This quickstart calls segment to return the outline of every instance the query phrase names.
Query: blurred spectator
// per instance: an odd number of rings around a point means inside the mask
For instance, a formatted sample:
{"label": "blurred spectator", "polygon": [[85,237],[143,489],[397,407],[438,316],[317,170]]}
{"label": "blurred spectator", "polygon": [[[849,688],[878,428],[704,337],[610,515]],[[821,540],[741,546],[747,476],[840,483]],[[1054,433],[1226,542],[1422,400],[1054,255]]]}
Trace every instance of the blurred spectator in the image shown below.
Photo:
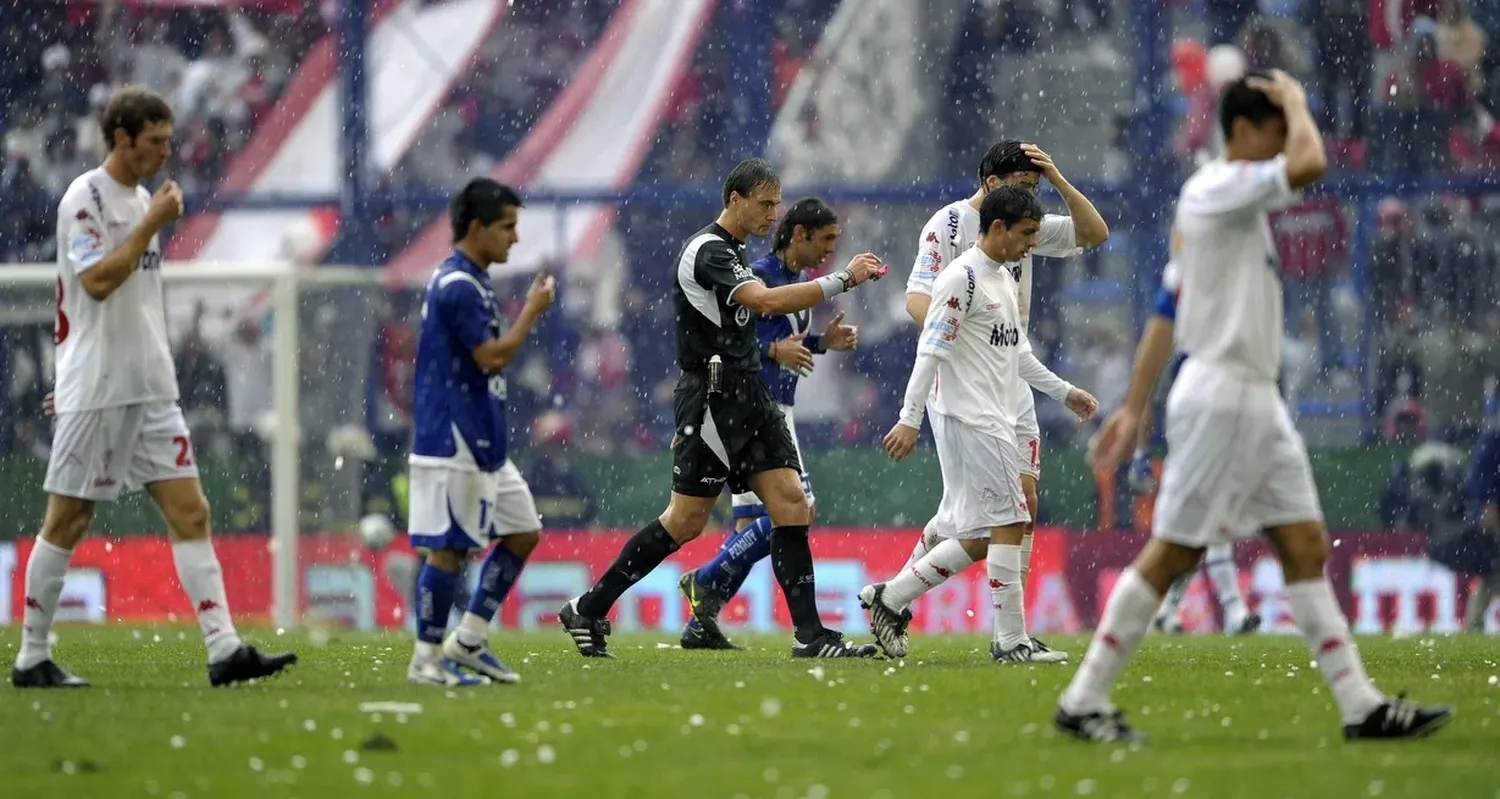
{"label": "blurred spectator", "polygon": [[[1308,21],[1318,53],[1316,60],[1319,104],[1324,132],[1361,138],[1365,135],[1374,59],[1367,19],[1368,0],[1321,0],[1307,3]],[[1343,95],[1346,91],[1348,95],[1347,110]]]}
{"label": "blurred spectator", "polygon": [[1416,447],[1407,458],[1398,461],[1380,498],[1381,521],[1386,527],[1405,532],[1415,531],[1441,535],[1446,532],[1438,528],[1463,524],[1464,510],[1464,453],[1453,445],[1437,441],[1427,441]]}
{"label": "blurred spectator", "polygon": [[1246,22],[1256,11],[1256,0],[1204,0],[1203,4],[1208,17],[1210,46],[1227,43],[1236,39]]}
{"label": "blurred spectator", "polygon": [[1460,115],[1469,112],[1471,99],[1467,75],[1458,64],[1440,57],[1437,50],[1437,25],[1426,17],[1415,20],[1405,48],[1384,84],[1383,95],[1388,104],[1380,110],[1380,128],[1396,135],[1376,137],[1373,142],[1372,168],[1382,171],[1431,172],[1443,166],[1450,131]]}
{"label": "blurred spectator", "polygon": [[1370,315],[1377,331],[1389,330],[1397,323],[1398,308],[1408,305],[1412,299],[1413,261],[1415,245],[1415,223],[1407,204],[1394,196],[1381,199],[1377,210],[1376,235],[1371,247],[1370,264],[1368,271]]}
{"label": "blurred spectator", "polygon": [[1339,354],[1336,325],[1331,299],[1334,282],[1343,270],[1347,236],[1343,207],[1337,200],[1324,197],[1306,199],[1297,206],[1274,215],[1271,224],[1284,280],[1285,323],[1289,334],[1298,330],[1302,308],[1309,307],[1315,311],[1319,333],[1317,349],[1323,359],[1318,369],[1325,371],[1334,367]]}
{"label": "blurred spectator", "polygon": [[1477,96],[1483,92],[1484,78],[1482,70],[1487,43],[1486,33],[1470,17],[1468,0],[1440,0],[1437,13],[1437,50],[1440,58],[1455,64],[1467,73],[1470,91]]}
{"label": "blurred spectator", "polygon": [[551,529],[583,529],[593,526],[598,511],[592,494],[570,462],[567,454],[572,440],[571,426],[566,416],[558,410],[540,414],[532,424],[531,446],[536,458],[525,475],[545,527]]}
{"label": "blurred spectator", "polygon": [[1471,569],[1460,571],[1466,574],[1475,574],[1480,577],[1468,597],[1464,628],[1472,633],[1483,630],[1484,617],[1494,599],[1500,592],[1500,428],[1487,429],[1476,446],[1465,485],[1471,517],[1477,520],[1477,533],[1483,538],[1475,543]]}

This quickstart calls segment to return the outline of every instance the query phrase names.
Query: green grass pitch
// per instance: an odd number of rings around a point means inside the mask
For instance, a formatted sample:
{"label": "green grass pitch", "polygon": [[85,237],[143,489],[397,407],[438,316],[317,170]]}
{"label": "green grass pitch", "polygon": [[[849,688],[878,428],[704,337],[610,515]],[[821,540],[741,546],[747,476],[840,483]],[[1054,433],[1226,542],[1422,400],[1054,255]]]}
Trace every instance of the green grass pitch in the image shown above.
{"label": "green grass pitch", "polygon": [[[748,652],[684,653],[659,636],[615,636],[616,661],[582,660],[562,633],[497,634],[492,643],[524,676],[524,684],[447,691],[405,684],[408,638],[399,634],[341,634],[325,642],[255,631],[253,639],[300,649],[302,666],[275,681],[232,689],[209,689],[196,630],[63,627],[58,659],[96,683],[94,689],[70,692],[0,689],[0,795],[7,797],[340,797],[375,796],[816,798],[931,797],[1415,797],[1496,799],[1500,790],[1500,642],[1482,638],[1361,639],[1370,672],[1386,691],[1410,689],[1415,699],[1457,703],[1456,721],[1430,739],[1400,744],[1344,744],[1328,692],[1297,638],[1149,637],[1115,697],[1153,741],[1144,749],[1092,746],[1058,738],[1049,725],[1055,701],[1074,666],[995,666],[977,637],[915,638],[907,661],[792,661],[784,638],[747,638]],[[361,702],[420,702],[420,713],[362,712]],[[4,663],[14,657],[18,634],[11,629],[0,648]],[[1081,655],[1084,639],[1052,641]]]}

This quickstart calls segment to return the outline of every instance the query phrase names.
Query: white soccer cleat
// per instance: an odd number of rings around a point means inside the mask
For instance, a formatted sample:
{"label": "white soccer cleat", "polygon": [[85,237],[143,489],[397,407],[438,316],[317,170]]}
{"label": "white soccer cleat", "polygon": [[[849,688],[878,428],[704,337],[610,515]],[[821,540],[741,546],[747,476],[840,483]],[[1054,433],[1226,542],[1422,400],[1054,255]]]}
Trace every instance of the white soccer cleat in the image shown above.
{"label": "white soccer cleat", "polygon": [[460,641],[456,631],[447,636],[443,644],[442,650],[445,657],[458,665],[484,676],[494,683],[517,684],[521,681],[520,675],[500,661],[488,647],[486,642],[474,647],[467,646]]}
{"label": "white soccer cleat", "polygon": [[491,682],[486,676],[466,674],[451,660],[445,658],[440,660],[413,661],[408,668],[408,682],[414,684],[453,687],[470,687],[487,685]]}
{"label": "white soccer cleat", "polygon": [[1067,651],[1055,650],[1035,637],[1030,637],[1030,643],[1032,651],[1031,662],[1042,663],[1067,663],[1071,657]]}

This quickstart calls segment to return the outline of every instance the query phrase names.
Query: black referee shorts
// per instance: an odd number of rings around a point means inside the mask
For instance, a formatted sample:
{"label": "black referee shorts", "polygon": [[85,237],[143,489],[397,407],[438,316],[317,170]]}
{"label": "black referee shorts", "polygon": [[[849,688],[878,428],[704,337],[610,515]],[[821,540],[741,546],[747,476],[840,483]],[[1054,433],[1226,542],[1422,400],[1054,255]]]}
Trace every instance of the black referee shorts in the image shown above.
{"label": "black referee shorts", "polygon": [[780,410],[757,372],[723,371],[720,393],[709,396],[706,373],[683,372],[675,390],[676,435],[673,446],[673,491],[687,496],[714,497],[721,493],[727,483],[733,493],[749,491],[748,479],[753,475],[779,468],[802,470],[796,447]]}

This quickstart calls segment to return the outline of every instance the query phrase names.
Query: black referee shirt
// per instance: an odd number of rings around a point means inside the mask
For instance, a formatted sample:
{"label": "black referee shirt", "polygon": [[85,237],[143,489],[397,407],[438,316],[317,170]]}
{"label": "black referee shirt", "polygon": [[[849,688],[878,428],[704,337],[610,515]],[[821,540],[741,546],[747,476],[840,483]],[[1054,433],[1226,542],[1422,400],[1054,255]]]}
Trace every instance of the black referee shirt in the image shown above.
{"label": "black referee shirt", "polygon": [[720,355],[726,369],[751,372],[760,368],[760,357],[754,314],[749,308],[731,303],[735,291],[746,284],[759,281],[749,267],[745,244],[714,222],[692,235],[682,249],[677,264],[673,295],[677,327],[678,366],[685,372],[706,370],[711,356]]}

